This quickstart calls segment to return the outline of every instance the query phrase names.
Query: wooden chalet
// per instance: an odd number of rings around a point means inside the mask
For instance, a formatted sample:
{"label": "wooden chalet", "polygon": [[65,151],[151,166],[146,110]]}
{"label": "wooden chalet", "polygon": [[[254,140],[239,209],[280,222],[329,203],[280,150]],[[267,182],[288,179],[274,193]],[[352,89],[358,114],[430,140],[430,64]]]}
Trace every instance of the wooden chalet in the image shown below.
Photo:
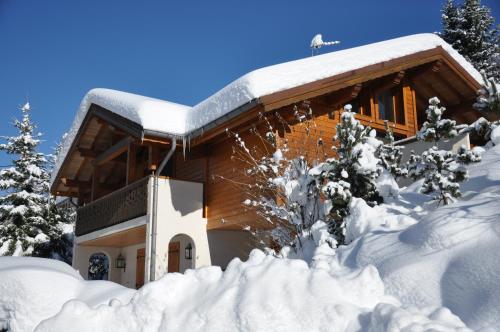
{"label": "wooden chalet", "polygon": [[[89,256],[95,253],[103,253],[109,257],[110,279],[130,287],[137,287],[166,273],[211,264],[224,266],[234,257],[245,257],[252,245],[252,236],[242,228],[257,223],[255,213],[242,207],[244,196],[240,189],[219,177],[242,181],[241,166],[231,160],[233,141],[225,132],[228,128],[251,141],[248,131],[258,122],[259,113],[273,119],[278,115],[289,120],[290,128],[278,132],[294,149],[313,154],[314,146],[305,146],[297,123],[293,121],[294,108],[306,102],[313,112],[317,126],[316,134],[326,142],[332,140],[342,107],[349,102],[361,122],[383,133],[386,120],[400,139],[413,137],[423,122],[429,98],[437,95],[447,110],[446,116],[461,122],[473,122],[478,116],[472,108],[480,82],[480,74],[436,35],[424,34],[411,36],[263,68],[242,77],[198,105],[189,107],[118,91],[99,89],[91,90],[83,100],[53,177],[51,189],[53,194],[78,198],[79,209],[75,232],[76,237],[74,265],[87,278]],[[118,257],[125,261],[126,268],[118,268]]]}

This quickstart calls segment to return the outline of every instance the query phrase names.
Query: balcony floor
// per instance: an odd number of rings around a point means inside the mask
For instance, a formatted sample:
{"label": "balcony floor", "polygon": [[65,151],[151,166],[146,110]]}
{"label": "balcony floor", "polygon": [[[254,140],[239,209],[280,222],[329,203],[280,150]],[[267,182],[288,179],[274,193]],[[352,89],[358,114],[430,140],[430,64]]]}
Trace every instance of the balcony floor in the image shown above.
{"label": "balcony floor", "polygon": [[137,244],[144,243],[146,240],[146,225],[142,225],[140,226],[100,237],[90,240],[79,242],[78,245],[89,246],[121,247]]}

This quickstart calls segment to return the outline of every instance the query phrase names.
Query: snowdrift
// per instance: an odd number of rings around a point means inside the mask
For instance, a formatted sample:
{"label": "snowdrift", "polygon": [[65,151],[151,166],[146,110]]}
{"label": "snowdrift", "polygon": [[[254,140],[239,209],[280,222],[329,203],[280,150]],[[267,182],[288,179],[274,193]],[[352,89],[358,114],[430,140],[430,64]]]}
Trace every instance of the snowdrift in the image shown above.
{"label": "snowdrift", "polygon": [[[65,263],[49,259],[22,257],[0,257],[0,330],[5,329],[12,331],[31,331],[41,320],[56,314],[67,301],[78,298],[83,303],[93,306],[103,303],[108,303],[111,299],[116,298],[128,303],[134,292],[117,284],[106,281],[91,282],[83,280],[79,273]],[[71,330],[70,326],[64,330]]]}
{"label": "snowdrift", "polygon": [[482,162],[470,167],[470,179],[463,187],[464,196],[456,203],[440,208],[417,192],[418,183],[400,191],[400,197],[374,208],[354,199],[349,234],[355,240],[347,246],[334,250],[326,245],[324,225],[317,224],[305,248],[316,248],[302,253],[284,251],[285,258],[276,258],[255,249],[246,263],[235,258],[223,273],[217,266],[188,271],[184,274],[169,274],[135,292],[107,282],[85,282],[71,269],[57,262],[23,258],[0,260],[0,319],[16,331],[53,331],[363,331],[497,331],[500,324],[500,211],[497,206],[500,199],[500,145],[485,151]]}

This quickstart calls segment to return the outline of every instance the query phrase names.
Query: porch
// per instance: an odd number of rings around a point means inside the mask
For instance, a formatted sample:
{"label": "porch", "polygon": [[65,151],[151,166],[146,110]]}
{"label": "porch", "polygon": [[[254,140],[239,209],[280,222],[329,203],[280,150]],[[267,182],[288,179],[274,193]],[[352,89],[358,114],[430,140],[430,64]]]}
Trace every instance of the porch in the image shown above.
{"label": "porch", "polygon": [[[76,234],[73,265],[87,279],[96,278],[91,268],[92,260],[97,257],[107,265],[107,274],[98,275],[103,279],[110,280],[131,288],[138,288],[148,281],[157,279],[168,272],[183,272],[187,269],[211,264],[206,227],[206,220],[203,215],[203,184],[201,183],[159,177],[156,182],[153,176],[149,176],[100,198],[78,209],[75,234]],[[152,220],[156,211],[156,227],[152,228]],[[153,189],[156,184],[156,196]],[[156,210],[153,207],[156,200]]]}

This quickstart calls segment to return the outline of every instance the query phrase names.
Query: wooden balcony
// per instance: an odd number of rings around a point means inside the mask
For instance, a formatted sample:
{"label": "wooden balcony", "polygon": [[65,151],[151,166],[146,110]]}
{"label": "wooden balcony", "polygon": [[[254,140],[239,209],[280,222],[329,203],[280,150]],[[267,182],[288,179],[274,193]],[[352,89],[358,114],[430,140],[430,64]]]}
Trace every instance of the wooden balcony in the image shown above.
{"label": "wooden balcony", "polygon": [[114,192],[98,199],[82,207],[77,210],[77,218],[75,232],[75,236],[80,236],[136,218],[147,214],[148,191],[149,176],[144,178]]}

